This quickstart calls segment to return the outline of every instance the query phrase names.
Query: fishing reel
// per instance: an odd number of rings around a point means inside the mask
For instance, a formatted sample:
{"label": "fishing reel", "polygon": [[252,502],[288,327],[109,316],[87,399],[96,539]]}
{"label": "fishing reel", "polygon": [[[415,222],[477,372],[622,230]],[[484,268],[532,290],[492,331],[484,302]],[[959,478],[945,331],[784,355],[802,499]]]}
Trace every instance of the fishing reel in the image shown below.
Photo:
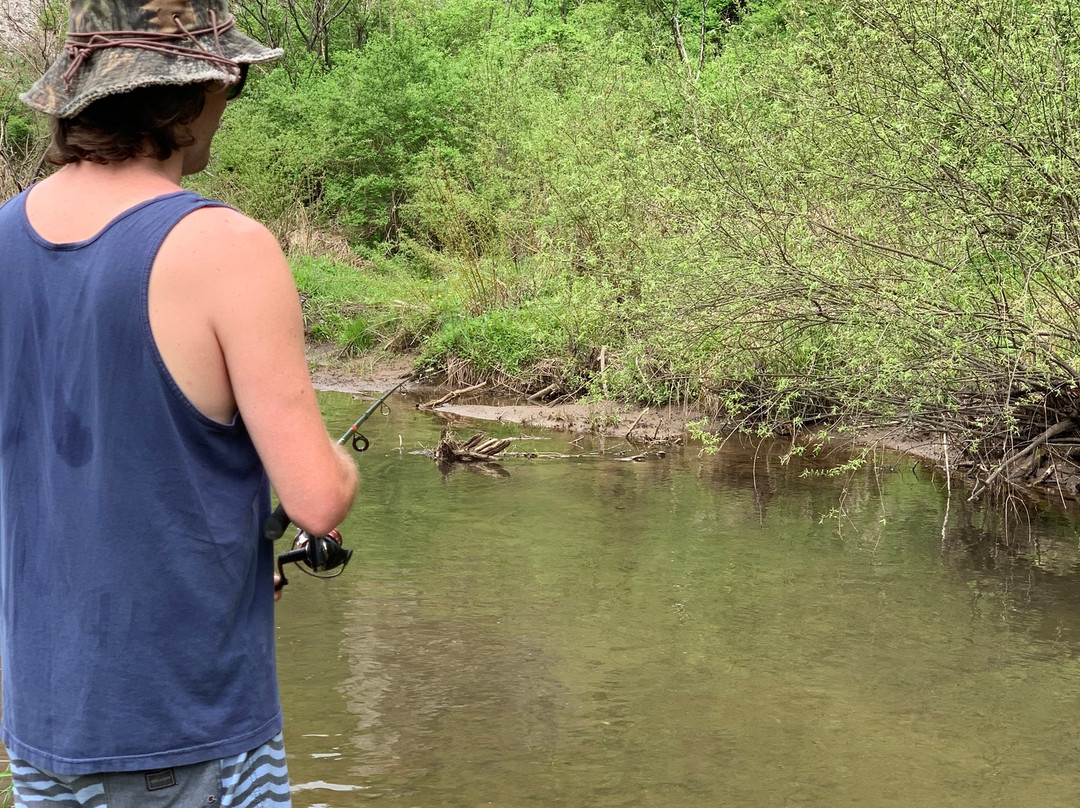
{"label": "fishing reel", "polygon": [[293,541],[293,549],[277,556],[277,564],[279,579],[275,586],[275,590],[279,590],[288,584],[283,565],[294,562],[301,571],[314,577],[323,578],[335,577],[343,572],[354,551],[343,547],[341,533],[335,527],[325,536],[313,537],[299,529]]}
{"label": "fishing reel", "polygon": [[[332,529],[326,536],[314,537],[299,529],[293,541],[293,549],[277,556],[279,580],[274,589],[279,590],[288,583],[284,570],[284,564],[296,563],[301,571],[313,576],[323,578],[335,577],[342,572],[350,559],[353,551],[342,546],[342,539],[338,529]],[[379,397],[341,437],[336,444],[341,445],[351,438],[353,449],[357,452],[364,452],[370,445],[368,440],[358,429],[377,409],[385,414],[390,412],[384,402],[410,379],[401,380]],[[280,503],[263,524],[262,533],[267,540],[275,541],[283,535],[292,521]]]}

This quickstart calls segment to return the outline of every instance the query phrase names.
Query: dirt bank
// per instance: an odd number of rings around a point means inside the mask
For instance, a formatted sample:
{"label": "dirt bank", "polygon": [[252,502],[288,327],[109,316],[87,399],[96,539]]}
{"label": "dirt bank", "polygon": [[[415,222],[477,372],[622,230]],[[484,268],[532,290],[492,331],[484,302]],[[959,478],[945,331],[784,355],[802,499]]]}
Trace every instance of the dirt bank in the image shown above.
{"label": "dirt bank", "polygon": [[[464,419],[521,424],[525,426],[624,437],[629,432],[633,439],[645,442],[688,440],[687,422],[702,419],[702,413],[686,407],[636,408],[612,402],[546,404],[517,402],[494,397],[480,390],[432,409],[437,414],[448,419]],[[336,363],[331,367],[316,365],[311,374],[317,389],[354,393],[385,391],[410,374],[413,363],[407,359],[371,366],[358,362],[350,366]],[[419,381],[408,383],[405,389],[425,402],[433,402],[451,392],[450,388]]]}
{"label": "dirt bank", "polygon": [[[698,422],[707,417],[704,412],[691,406],[637,407],[610,401],[582,403],[531,403],[496,397],[479,390],[432,409],[434,413],[452,423],[470,420],[520,424],[528,427],[597,434],[626,439],[639,443],[658,443],[691,442],[688,423]],[[414,358],[403,356],[349,360],[324,352],[312,351],[312,379],[318,389],[353,393],[385,391],[413,372]],[[946,449],[939,436],[906,435],[902,430],[875,429],[863,431],[846,439],[855,448],[884,449],[910,455],[927,465],[944,468]],[[405,385],[422,402],[433,402],[452,392],[451,388],[430,383],[421,379]],[[708,428],[722,431],[722,424],[712,424]]]}

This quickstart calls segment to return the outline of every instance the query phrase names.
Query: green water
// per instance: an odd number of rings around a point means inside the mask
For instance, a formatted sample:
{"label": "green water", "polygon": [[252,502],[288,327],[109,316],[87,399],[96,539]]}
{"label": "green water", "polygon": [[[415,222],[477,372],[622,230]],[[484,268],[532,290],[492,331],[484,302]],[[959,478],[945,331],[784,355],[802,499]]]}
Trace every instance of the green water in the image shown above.
{"label": "green water", "polygon": [[[945,523],[946,495],[940,483],[911,471],[910,463],[836,479],[802,475],[805,465],[778,462],[784,446],[733,449],[711,458],[687,448],[640,464],[614,459],[506,460],[499,476],[459,468],[447,476],[413,449],[435,445],[443,422],[399,399],[391,414],[368,421],[372,448],[360,458],[363,492],[342,531],[356,555],[344,576],[327,583],[296,575],[279,607],[279,658],[294,806],[449,808],[459,806],[675,806],[1066,806],[1080,802],[1080,525],[1048,514],[1005,527],[1000,508],[970,507],[956,491]],[[598,442],[485,423],[488,434],[542,436],[545,451],[595,451]],[[322,395],[330,433],[339,435],[366,405],[345,394]]]}

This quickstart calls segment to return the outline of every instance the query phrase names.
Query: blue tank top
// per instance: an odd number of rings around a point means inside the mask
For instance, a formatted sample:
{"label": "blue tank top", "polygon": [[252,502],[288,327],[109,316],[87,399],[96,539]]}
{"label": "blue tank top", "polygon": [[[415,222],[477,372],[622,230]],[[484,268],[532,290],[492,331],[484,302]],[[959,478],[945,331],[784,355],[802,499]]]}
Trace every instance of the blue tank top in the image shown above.
{"label": "blue tank top", "polygon": [[2,737],[10,755],[59,774],[158,769],[229,756],[261,746],[282,728],[274,655],[272,544],[260,538],[260,527],[271,507],[264,468],[240,419],[224,425],[206,417],[185,397],[164,365],[150,331],[147,289],[152,265],[165,236],[188,212],[217,203],[183,190],[145,202],[118,216],[91,240],[57,245],[41,239],[25,217],[25,192],[0,208],[0,668],[2,672]]}

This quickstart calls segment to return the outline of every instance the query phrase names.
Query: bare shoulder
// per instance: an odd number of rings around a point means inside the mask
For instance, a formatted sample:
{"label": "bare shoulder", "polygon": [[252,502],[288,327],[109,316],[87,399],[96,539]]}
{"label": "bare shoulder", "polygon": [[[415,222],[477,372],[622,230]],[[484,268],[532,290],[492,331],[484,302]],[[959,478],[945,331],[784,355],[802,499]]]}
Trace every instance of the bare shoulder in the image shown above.
{"label": "bare shoulder", "polygon": [[174,232],[180,231],[246,238],[263,238],[273,240],[272,236],[265,226],[248,216],[232,208],[216,205],[199,208],[187,215],[175,228]]}
{"label": "bare shoulder", "polygon": [[285,259],[277,240],[267,228],[253,219],[231,208],[214,206],[201,208],[189,214],[177,224],[169,235],[163,247],[169,257],[188,259],[193,265],[207,270],[227,268],[232,276],[253,273],[278,273],[285,264]]}
{"label": "bare shoulder", "polygon": [[157,257],[151,279],[151,291],[160,290],[162,300],[189,306],[189,315],[203,315],[221,341],[235,335],[242,341],[248,338],[246,327],[258,331],[270,316],[301,321],[298,295],[289,266],[276,239],[268,229],[254,220],[230,208],[206,207],[192,212],[178,223],[165,240]]}

